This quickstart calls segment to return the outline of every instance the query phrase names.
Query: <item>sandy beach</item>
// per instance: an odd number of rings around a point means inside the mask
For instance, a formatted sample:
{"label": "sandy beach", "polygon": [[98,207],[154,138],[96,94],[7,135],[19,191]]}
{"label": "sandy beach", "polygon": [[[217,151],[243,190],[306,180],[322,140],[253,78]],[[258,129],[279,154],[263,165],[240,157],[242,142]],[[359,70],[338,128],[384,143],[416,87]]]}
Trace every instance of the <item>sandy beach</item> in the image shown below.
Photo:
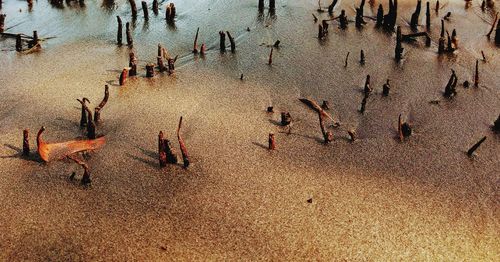
{"label": "sandy beach", "polygon": [[[352,21],[344,31],[334,21],[323,41],[317,38],[319,22],[330,17],[327,12],[318,12],[318,1],[277,1],[274,16],[267,8],[259,14],[257,0],[190,0],[174,1],[178,13],[174,25],[165,22],[165,1],[161,1],[158,17],[151,12],[146,23],[138,0],[139,15],[133,24],[134,47],[116,45],[117,15],[125,22],[132,21],[128,0],[116,0],[113,6],[97,0],[86,0],[84,8],[76,2],[58,9],[45,0],[36,1],[30,11],[25,1],[4,1],[0,13],[6,13],[5,32],[30,34],[36,29],[41,38],[56,37],[42,42],[42,50],[27,55],[15,51],[15,38],[0,37],[0,261],[216,261],[220,260],[335,261],[498,261],[500,257],[500,142],[500,136],[490,129],[500,112],[500,66],[498,46],[486,37],[500,4],[481,10],[481,1],[442,1],[438,14],[432,9],[431,46],[427,48],[423,39],[404,44],[404,60],[394,61],[396,35],[377,28],[370,18],[361,30]],[[44,125],[46,142],[58,142],[86,137],[80,126],[80,105],[76,99],[88,97],[92,109],[101,101],[106,83],[110,89],[110,99],[102,111],[97,133],[106,137],[106,146],[85,156],[93,179],[90,186],[80,186],[82,167],[67,159],[44,164],[36,153],[36,131]],[[179,118],[183,117],[182,133],[192,161],[186,170],[179,164],[159,168],[157,134],[162,129],[179,153],[176,131]],[[342,125],[328,128],[334,135],[334,142],[324,145],[317,114],[298,100],[303,97],[331,103],[328,112]],[[170,55],[178,57],[175,74],[159,73],[146,79],[145,63],[156,63],[158,43],[167,48]],[[454,53],[437,55],[441,21],[448,11],[452,16],[444,23],[448,31],[457,30],[460,46]],[[399,1],[397,22],[404,34],[411,33],[409,22],[417,1]],[[138,56],[138,77],[130,77],[124,87],[117,84],[121,70],[128,65],[131,50]],[[229,31],[236,39],[236,52],[220,53],[218,31]],[[360,1],[339,1],[333,12],[337,16],[343,8],[351,21]],[[442,96],[453,69],[458,77],[457,95],[451,100]],[[412,125],[413,134],[402,142],[398,139],[398,114]],[[364,114],[359,113],[365,79],[370,73],[372,90]],[[200,27],[199,44],[205,43],[208,50],[204,56],[191,54],[196,28]],[[21,157],[23,130],[30,129],[31,158]],[[387,13],[388,1],[365,2],[364,16],[375,16],[380,2]],[[480,87],[462,88],[463,81],[474,82],[475,60],[479,59]],[[289,111],[293,119],[291,128],[279,125],[281,111]],[[487,139],[471,158],[467,150],[485,135]],[[276,134],[276,151],[268,150],[268,133]],[[391,79],[390,96],[382,97],[382,84]],[[269,51],[277,39],[282,43],[273,50],[273,65],[268,65]],[[425,0],[420,20],[419,31],[425,31]],[[351,142],[347,131],[356,130],[357,141]],[[364,65],[359,63],[361,48],[367,57]],[[274,106],[274,113],[265,112],[268,106]],[[75,181],[68,178],[73,172],[77,173]],[[343,65],[349,51],[348,67]],[[321,19],[316,24],[311,14]],[[482,50],[488,61],[482,61]]]}

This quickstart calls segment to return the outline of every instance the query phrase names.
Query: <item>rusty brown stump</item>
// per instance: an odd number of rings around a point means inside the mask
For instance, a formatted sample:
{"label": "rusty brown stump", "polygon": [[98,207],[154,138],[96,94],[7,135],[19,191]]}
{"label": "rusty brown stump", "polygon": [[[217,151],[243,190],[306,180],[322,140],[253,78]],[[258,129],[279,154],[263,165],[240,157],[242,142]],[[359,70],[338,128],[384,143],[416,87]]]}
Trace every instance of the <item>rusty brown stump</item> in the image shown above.
{"label": "rusty brown stump", "polygon": [[119,85],[121,86],[125,85],[127,77],[128,71],[127,67],[122,70],[122,74],[121,72],[119,80]]}
{"label": "rusty brown stump", "polygon": [[98,125],[101,121],[100,117],[100,113],[102,109],[106,104],[109,98],[109,86],[107,85],[105,85],[105,92],[103,100],[100,103],[95,109],[94,112],[94,122]]}

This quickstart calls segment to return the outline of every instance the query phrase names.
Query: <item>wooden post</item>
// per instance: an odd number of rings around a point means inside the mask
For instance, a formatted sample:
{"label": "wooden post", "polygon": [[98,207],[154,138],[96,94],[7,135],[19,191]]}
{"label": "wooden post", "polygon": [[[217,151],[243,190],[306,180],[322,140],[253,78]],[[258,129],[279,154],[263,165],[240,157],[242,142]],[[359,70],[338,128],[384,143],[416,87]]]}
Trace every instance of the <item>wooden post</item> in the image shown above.
{"label": "wooden post", "polygon": [[360,110],[359,110],[361,114],[364,114],[366,107],[366,106],[368,95],[364,95],[364,97],[362,101]]}
{"label": "wooden post", "polygon": [[126,24],[126,34],[128,47],[129,46],[131,47],[133,44],[133,40],[130,27],[130,23],[128,21]]}
{"label": "wooden post", "polygon": [[154,67],[155,65],[151,63],[148,63],[146,66],[146,77],[154,77]]}
{"label": "wooden post", "polygon": [[183,117],[181,116],[180,118],[178,127],[177,132],[178,142],[180,147],[181,153],[183,160],[183,167],[186,168],[190,165],[190,161],[186,146],[184,141],[180,134],[180,130],[182,123]]}
{"label": "wooden post", "polygon": [[167,70],[167,68],[164,63],[163,58],[162,56],[158,56],[157,59],[158,68],[160,72],[163,72]]}
{"label": "wooden post", "polygon": [[365,82],[364,89],[364,93],[366,96],[370,94],[372,92],[372,88],[370,86],[370,75],[367,75]]}
{"label": "wooden post", "polygon": [[[4,26],[5,22],[6,14],[0,14],[0,33],[4,31]],[[1,6],[0,8],[1,10]],[[1,0],[0,1],[1,3]]]}
{"label": "wooden post", "polygon": [[474,79],[474,86],[477,87],[479,86],[479,70],[478,65],[479,60],[476,60],[475,72]]}
{"label": "wooden post", "polygon": [[90,101],[86,98],[85,97],[81,100],[77,99],[77,101],[79,101],[81,105],[81,112],[80,127],[82,128],[87,126],[87,118],[86,111],[85,107],[86,107],[85,103],[88,102],[90,103]]}
{"label": "wooden post", "polygon": [[122,70],[122,74],[121,72],[119,80],[119,85],[121,86],[125,85],[127,77],[128,71],[127,67]]}
{"label": "wooden post", "polygon": [[102,109],[106,104],[109,98],[109,86],[107,85],[105,85],[105,92],[104,97],[100,104],[95,108],[94,115],[94,122],[98,125],[101,121],[100,116],[100,112]]}
{"label": "wooden post", "polygon": [[400,61],[402,58],[402,54],[404,50],[405,49],[402,46],[401,40],[402,41],[401,29],[399,25],[397,28],[397,34],[395,52],[395,57],[397,61]]}
{"label": "wooden post", "polygon": [[426,5],[426,30],[429,31],[431,30],[431,24],[430,7],[430,2],[427,2]]}
{"label": "wooden post", "polygon": [[496,45],[500,45],[500,20],[498,20],[496,30],[495,41]]}
{"label": "wooden post", "polygon": [[275,139],[275,135],[273,133],[269,133],[268,144],[268,149],[271,150],[275,150],[276,146]]}
{"label": "wooden post", "polygon": [[377,15],[376,23],[376,27],[379,27],[383,25],[384,16],[384,12],[382,4],[380,4],[378,8]]}
{"label": "wooden post", "polygon": [[231,52],[234,53],[235,51],[236,46],[234,38],[233,38],[229,32],[230,31],[226,31],[227,35],[229,39],[231,48]]}
{"label": "wooden post", "polygon": [[500,133],[500,113],[497,119],[494,123],[493,127],[492,127],[495,132]]}
{"label": "wooden post", "polygon": [[389,84],[390,80],[388,78],[387,81],[383,86],[383,94],[384,96],[388,96],[390,91],[390,82]]}
{"label": "wooden post", "polygon": [[456,89],[458,78],[457,78],[454,70],[452,70],[452,74],[445,88],[444,94],[443,95],[447,98],[451,98],[455,96],[457,94]]}
{"label": "wooden post", "polygon": [[159,161],[160,167],[165,167],[167,164],[167,156],[165,151],[165,147],[164,143],[165,141],[162,130],[161,132],[160,130],[158,137],[158,149]]}
{"label": "wooden post", "polygon": [[435,12],[438,13],[439,13],[440,5],[439,0],[436,2],[435,8]]}
{"label": "wooden post", "polygon": [[226,35],[223,31],[219,31],[220,41],[220,50],[221,52],[225,52],[226,50],[226,45],[225,41],[226,39]]}
{"label": "wooden post", "polygon": [[158,15],[159,11],[159,7],[158,0],[154,0],[152,6],[153,13],[156,15]]}
{"label": "wooden post", "polygon": [[89,108],[85,105],[85,108],[87,112],[87,138],[92,139],[96,139],[96,126],[93,120],[92,113]]}
{"label": "wooden post", "polygon": [[16,50],[17,52],[21,52],[23,50],[22,45],[22,41],[21,34],[17,34],[16,37]]}
{"label": "wooden post", "polygon": [[275,9],[275,0],[269,0],[269,7],[270,11],[274,11]]}
{"label": "wooden post", "polygon": [[122,45],[122,31],[123,27],[121,18],[119,17],[121,16],[117,16],[118,27],[117,34],[117,41],[118,45]]}
{"label": "wooden post", "polygon": [[264,10],[264,0],[259,0],[258,4],[258,8],[259,12],[263,12]]}
{"label": "wooden post", "polygon": [[360,53],[360,64],[363,64],[361,65],[365,64],[365,57],[364,50],[361,50]]}
{"label": "wooden post", "polygon": [[472,156],[475,151],[479,148],[481,144],[485,141],[487,137],[485,135],[482,139],[475,144],[467,151],[467,155],[470,157]]}
{"label": "wooden post", "polygon": [[292,121],[291,116],[289,112],[281,112],[281,124],[282,126],[286,126],[290,125],[291,121]]}
{"label": "wooden post", "polygon": [[342,29],[346,29],[348,24],[348,20],[345,13],[345,9],[341,10],[341,15],[340,13],[339,20],[340,28]]}
{"label": "wooden post", "polygon": [[270,56],[269,54],[268,64],[271,65],[272,65],[273,61],[273,49],[275,48],[271,47]]}
{"label": "wooden post", "polygon": [[171,23],[175,22],[176,10],[174,3],[171,3],[167,6],[166,11],[166,18],[167,22]]}
{"label": "wooden post", "polygon": [[149,20],[149,16],[148,12],[147,5],[146,1],[142,1],[141,3],[143,11],[145,21],[148,21]]}
{"label": "wooden post", "polygon": [[174,73],[175,71],[175,63],[178,57],[177,55],[176,57],[172,59],[173,58],[169,58],[167,59],[168,67],[168,72],[170,75]]}
{"label": "wooden post", "polygon": [[452,49],[455,50],[458,48],[458,39],[456,29],[453,29],[451,39],[452,45]]}
{"label": "wooden post", "polygon": [[135,1],[136,0],[129,0],[129,1],[131,8],[132,16],[134,20],[137,16],[137,7]]}
{"label": "wooden post", "polygon": [[328,12],[330,16],[333,15],[333,10],[335,6],[336,5],[338,0],[333,0],[333,1],[328,7]]}
{"label": "wooden post", "polygon": [[444,36],[445,32],[444,25],[444,20],[441,20],[441,31],[439,40],[438,49],[438,53],[441,54],[445,52],[446,51],[445,44],[445,40]]}
{"label": "wooden post", "polygon": [[205,55],[206,51],[206,46],[204,42],[201,47],[200,53],[202,56]]}
{"label": "wooden post", "polygon": [[345,59],[345,63],[344,67],[347,67],[348,65],[348,59],[350,52],[348,52]]}
{"label": "wooden post", "polygon": [[191,51],[195,54],[199,53],[198,52],[198,48],[197,44],[199,32],[199,28],[198,26],[197,31],[195,37],[195,38],[193,46],[193,51]]}
{"label": "wooden post", "polygon": [[28,129],[24,129],[23,132],[23,150],[22,155],[26,157],[29,156],[30,152],[29,139],[29,131]]}
{"label": "wooden post", "polygon": [[412,14],[411,19],[410,25],[412,29],[416,30],[418,26],[419,17],[421,9],[421,0],[418,0],[417,3],[416,9],[414,13]]}
{"label": "wooden post", "polygon": [[324,34],[323,27],[320,23],[318,26],[318,39],[320,39],[320,40],[324,38]]}

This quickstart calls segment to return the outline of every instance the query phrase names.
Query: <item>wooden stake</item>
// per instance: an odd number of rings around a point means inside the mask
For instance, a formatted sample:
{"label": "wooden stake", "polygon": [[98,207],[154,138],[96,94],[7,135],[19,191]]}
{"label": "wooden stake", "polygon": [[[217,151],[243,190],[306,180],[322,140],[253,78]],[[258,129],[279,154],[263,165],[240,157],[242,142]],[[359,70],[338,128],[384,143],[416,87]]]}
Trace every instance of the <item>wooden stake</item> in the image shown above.
{"label": "wooden stake", "polygon": [[118,25],[117,36],[117,41],[118,45],[122,45],[122,21],[120,17],[118,15],[117,18]]}
{"label": "wooden stake", "polygon": [[377,14],[376,27],[379,27],[383,25],[384,16],[384,12],[382,4],[380,4],[378,8]]}
{"label": "wooden stake", "polygon": [[333,15],[333,10],[335,6],[336,5],[338,0],[333,0],[333,1],[328,7],[328,11],[329,15]]}
{"label": "wooden stake", "polygon": [[183,118],[181,115],[179,122],[178,128],[177,131],[177,135],[183,160],[183,167],[186,168],[190,165],[189,155],[188,154],[187,149],[183,140],[180,134],[180,130],[182,123]]}
{"label": "wooden stake", "polygon": [[146,77],[154,77],[154,69],[155,65],[152,63],[148,63],[146,66]]}
{"label": "wooden stake", "polygon": [[435,8],[435,12],[438,13],[440,8],[440,5],[439,0],[436,2]]}
{"label": "wooden stake", "polygon": [[29,156],[30,152],[29,139],[29,131],[28,129],[24,129],[23,132],[23,150],[22,155],[26,157]]}
{"label": "wooden stake", "polygon": [[416,30],[418,26],[419,17],[421,9],[421,0],[418,0],[417,2],[417,6],[415,12],[412,14],[411,19],[410,25],[412,29]]}
{"label": "wooden stake", "polygon": [[364,89],[364,94],[366,95],[368,95],[372,92],[372,88],[370,86],[370,75],[367,75],[365,82]]}
{"label": "wooden stake", "polygon": [[388,96],[390,91],[390,82],[389,84],[390,80],[388,78],[387,81],[383,86],[383,94],[384,96]]}
{"label": "wooden stake", "polygon": [[165,151],[165,147],[164,143],[165,141],[162,130],[161,132],[160,130],[158,137],[158,147],[159,161],[160,167],[165,167],[167,164],[167,156]]}
{"label": "wooden stake", "polygon": [[141,3],[143,11],[145,21],[148,21],[149,20],[149,16],[148,12],[147,5],[146,1],[142,1]]}
{"label": "wooden stake", "polygon": [[427,2],[426,5],[426,30],[429,31],[431,30],[431,24],[430,7],[430,2]]}
{"label": "wooden stake", "polygon": [[[4,26],[5,22],[6,14],[0,14],[0,33],[4,31]],[[0,8],[1,10],[1,6]],[[0,1],[1,3],[1,0]]]}
{"label": "wooden stake", "polygon": [[486,139],[488,137],[484,136],[482,139],[475,144],[467,151],[467,154],[470,158],[474,153]]}
{"label": "wooden stake", "polygon": [[81,105],[81,112],[80,127],[82,128],[87,126],[87,118],[86,111],[85,107],[86,107],[85,103],[87,102],[90,103],[90,101],[86,98],[85,97],[81,100],[77,99],[78,103],[79,101]]}
{"label": "wooden stake", "polygon": [[404,50],[404,49],[402,46],[402,40],[401,29],[399,25],[397,28],[397,34],[395,52],[395,58],[398,62],[399,61],[402,59],[402,54]]}
{"label": "wooden stake", "polygon": [[364,50],[361,50],[360,53],[360,64],[363,64],[361,65],[365,64],[365,57]]}
{"label": "wooden stake", "polygon": [[226,35],[223,31],[219,31],[220,41],[220,50],[221,52],[225,52],[226,50],[226,45],[225,41],[226,39]]}
{"label": "wooden stake", "polygon": [[276,146],[275,139],[275,135],[273,133],[269,133],[268,144],[268,149],[271,150],[275,150]]}
{"label": "wooden stake", "polygon": [[350,52],[348,52],[345,59],[345,63],[344,67],[347,67],[348,65],[348,59]]}
{"label": "wooden stake", "polygon": [[89,108],[85,105],[84,104],[85,109],[87,112],[87,137],[90,139],[95,139],[96,137],[96,126],[93,120],[92,113]]}
{"label": "wooden stake", "polygon": [[474,82],[474,86],[477,87],[479,86],[479,71],[478,64],[479,60],[476,60],[475,73]]}
{"label": "wooden stake", "polygon": [[234,53],[236,48],[235,40],[234,39],[229,32],[230,31],[226,31],[227,35],[229,39],[231,48],[231,52]]}
{"label": "wooden stake", "polygon": [[191,51],[195,54],[199,53],[198,52],[198,48],[197,44],[199,32],[199,28],[198,26],[197,30],[193,46],[193,51]]}
{"label": "wooden stake", "polygon": [[495,132],[500,133],[500,113],[497,119],[494,123],[493,127],[492,127]]}
{"label": "wooden stake", "polygon": [[16,39],[16,50],[17,52],[21,52],[23,50],[22,45],[22,41],[21,34],[17,34]]}
{"label": "wooden stake", "polygon": [[366,105],[368,96],[366,94],[363,98],[361,105],[361,106],[360,110],[359,110],[361,114],[365,114],[364,113],[366,109]]}
{"label": "wooden stake", "polygon": [[271,47],[270,56],[269,54],[268,64],[271,65],[272,65],[273,59],[273,47]]}
{"label": "wooden stake", "polygon": [[119,79],[119,85],[121,86],[125,85],[127,77],[128,71],[127,67],[126,69],[125,67],[122,71],[122,72]]}
{"label": "wooden stake", "polygon": [[135,1],[136,0],[129,0],[130,5],[131,7],[132,17],[135,19],[137,16],[137,7]]}
{"label": "wooden stake", "polygon": [[154,0],[152,5],[152,9],[154,14],[157,15],[159,14],[159,7],[158,0]]}
{"label": "wooden stake", "polygon": [[[130,48],[133,44],[133,40],[130,27],[130,23],[128,21],[126,24],[126,31],[127,43]],[[130,0],[132,1],[134,0]]]}
{"label": "wooden stake", "polygon": [[109,86],[107,85],[105,85],[105,92],[104,97],[100,104],[95,108],[94,113],[94,121],[97,125],[98,124],[101,122],[100,116],[100,112],[102,109],[106,104],[109,98]]}
{"label": "wooden stake", "polygon": [[398,132],[401,143],[402,142],[404,137],[403,136],[402,127],[402,123],[401,114],[399,114],[398,121]]}
{"label": "wooden stake", "polygon": [[201,47],[200,53],[202,56],[205,55],[206,51],[206,46],[204,42]]}
{"label": "wooden stake", "polygon": [[291,121],[292,121],[291,116],[289,112],[281,112],[281,124],[282,126],[286,126],[290,125]]}
{"label": "wooden stake", "polygon": [[275,9],[275,0],[269,0],[269,7],[270,11],[274,11]]}

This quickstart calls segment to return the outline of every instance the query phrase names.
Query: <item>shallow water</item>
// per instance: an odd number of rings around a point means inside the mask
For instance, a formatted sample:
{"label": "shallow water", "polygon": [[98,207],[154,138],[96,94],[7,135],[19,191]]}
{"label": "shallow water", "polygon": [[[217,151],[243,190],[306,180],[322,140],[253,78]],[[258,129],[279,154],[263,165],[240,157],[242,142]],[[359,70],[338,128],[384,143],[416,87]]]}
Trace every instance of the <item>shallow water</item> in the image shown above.
{"label": "shallow water", "polygon": [[[56,37],[42,43],[42,51],[26,55],[15,53],[13,39],[0,38],[0,134],[0,198],[5,200],[0,209],[0,254],[1,260],[117,260],[178,258],[183,259],[324,259],[449,259],[494,260],[499,254],[498,186],[500,181],[499,138],[489,127],[498,116],[500,105],[498,47],[486,39],[496,8],[481,11],[479,0],[466,7],[463,1],[441,1],[439,15],[432,11],[432,46],[427,48],[422,40],[405,45],[404,61],[394,62],[395,35],[375,29],[372,20],[360,31],[351,22],[346,32],[331,24],[327,39],[319,41],[311,13],[322,19],[329,15],[317,12],[317,1],[278,1],[275,15],[257,12],[257,1],[175,1],[178,15],[174,27],[164,22],[164,8],[145,23],[138,0],[138,17],[134,24],[134,48],[140,63],[139,77],[131,78],[125,86],[118,86],[118,74],[128,63],[129,47],[116,45],[116,15],[131,21],[128,1],[117,1],[110,8],[99,1],[86,1],[85,7],[73,6],[60,9],[40,0],[29,11],[25,1],[5,1],[2,12],[7,14],[6,32],[30,34],[37,29],[40,37]],[[80,110],[76,98],[88,97],[94,107],[102,98],[104,84],[110,84],[110,100],[102,112],[103,123],[97,130],[109,140],[105,148],[91,155],[92,188],[84,189],[66,178],[74,171],[81,173],[79,167],[67,160],[45,164],[15,157],[21,145],[22,129],[29,128],[33,137],[42,124],[47,128],[45,139],[51,142],[71,139],[85,135],[78,127]],[[173,139],[179,116],[184,116],[183,132],[193,163],[187,171],[177,166],[159,170],[156,154],[158,130],[163,130]],[[331,112],[342,125],[332,129],[336,141],[324,146],[316,115],[297,100],[301,97],[331,101]],[[162,73],[151,79],[145,78],[144,64],[155,61],[158,42],[179,58],[174,77]],[[449,102],[441,96],[453,68],[461,82],[473,79],[475,62],[484,50],[488,62],[480,62],[480,88],[458,88],[458,96]],[[449,10],[453,14],[445,26],[450,32],[456,27],[460,43],[456,54],[437,56],[440,20]],[[236,39],[237,53],[219,54],[219,30],[228,30]],[[414,9],[415,1],[400,1],[398,22],[404,34],[411,31],[407,22]],[[401,144],[397,139],[397,118],[400,113],[413,125],[414,135]],[[362,90],[367,73],[374,88],[364,115],[358,112],[363,95]],[[200,26],[200,43],[206,43],[210,51],[203,57],[191,53],[194,36]],[[290,111],[294,120],[291,132],[277,125],[280,111]],[[355,3],[340,0],[335,14],[344,9],[353,20]],[[488,138],[471,160],[465,152],[484,135]],[[277,151],[267,152],[267,133],[276,132]],[[279,39],[282,47],[274,50],[272,66],[267,65],[270,46]],[[382,84],[390,78],[392,87],[390,97],[381,97]],[[346,131],[355,129],[359,140],[350,144]],[[365,15],[375,14],[378,3],[373,7],[366,1]],[[361,48],[366,52],[365,66],[358,63]],[[276,114],[265,113],[268,105],[274,105]],[[425,22],[425,3],[419,21]],[[347,68],[343,60],[350,51]],[[440,99],[439,105],[429,103]]]}

